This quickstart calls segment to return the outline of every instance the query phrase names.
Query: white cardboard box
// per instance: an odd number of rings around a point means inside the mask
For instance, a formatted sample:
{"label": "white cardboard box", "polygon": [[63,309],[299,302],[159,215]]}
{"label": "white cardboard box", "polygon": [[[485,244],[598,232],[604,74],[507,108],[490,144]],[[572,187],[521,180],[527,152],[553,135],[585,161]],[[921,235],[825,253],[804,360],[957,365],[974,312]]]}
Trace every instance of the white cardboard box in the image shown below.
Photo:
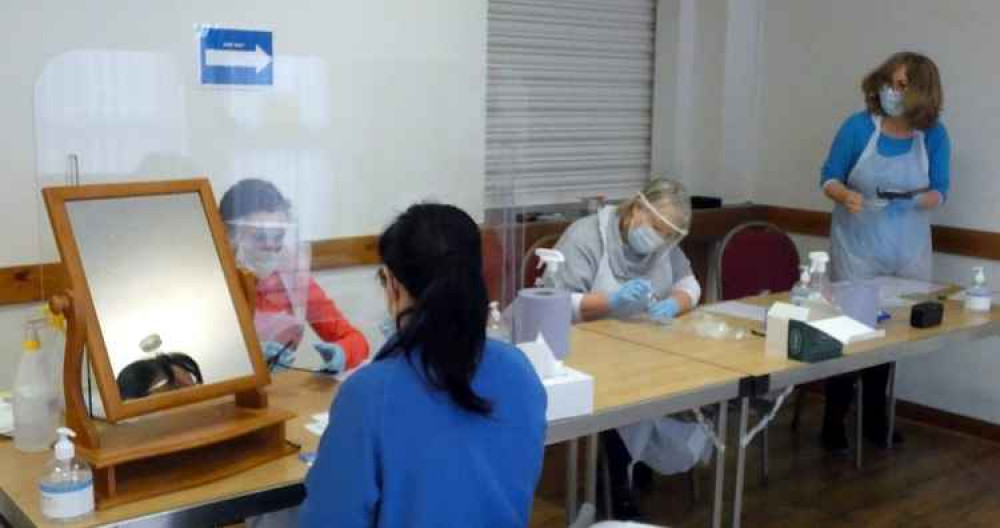
{"label": "white cardboard box", "polygon": [[846,345],[868,340],[881,338],[885,336],[885,330],[872,328],[849,317],[845,316],[839,316],[810,322],[809,325],[821,331]]}
{"label": "white cardboard box", "polygon": [[563,366],[558,374],[543,380],[548,398],[548,404],[546,418],[549,422],[571,417],[592,414],[594,401],[594,378],[586,373],[564,366]]}
{"label": "white cardboard box", "polygon": [[768,310],[766,333],[766,356],[771,358],[786,359],[788,354],[787,350],[789,321],[793,320],[808,321],[810,309],[786,303],[777,302]]}
{"label": "white cardboard box", "polygon": [[592,376],[566,366],[555,358],[543,337],[540,335],[536,341],[516,344],[518,348],[526,355],[545,387],[548,399],[548,403],[546,415],[547,421],[551,421],[593,413],[594,381]]}

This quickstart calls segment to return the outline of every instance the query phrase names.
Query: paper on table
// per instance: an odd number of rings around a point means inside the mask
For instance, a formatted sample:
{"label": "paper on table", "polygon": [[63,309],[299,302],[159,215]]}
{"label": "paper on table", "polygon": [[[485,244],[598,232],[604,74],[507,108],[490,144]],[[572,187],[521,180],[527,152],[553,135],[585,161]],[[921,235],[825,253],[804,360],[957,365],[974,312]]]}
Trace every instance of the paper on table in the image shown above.
{"label": "paper on table", "polygon": [[911,295],[926,295],[946,288],[948,286],[940,284],[918,280],[899,277],[885,276],[875,277],[874,282],[880,287],[883,297],[889,296],[896,297]]}
{"label": "paper on table", "polygon": [[768,308],[764,306],[755,305],[739,301],[728,301],[704,306],[700,310],[719,315],[727,316],[750,320],[763,323],[766,320]]}
{"label": "paper on table", "polygon": [[327,423],[319,423],[315,422],[306,425],[305,428],[317,436],[322,436],[327,426]]}
{"label": "paper on table", "polygon": [[0,435],[8,436],[13,434],[13,405],[4,401],[0,400]]}
{"label": "paper on table", "polygon": [[844,344],[849,344],[872,339],[884,337],[885,331],[881,329],[874,329],[851,318],[846,316],[841,316],[810,322],[809,324],[836,339]]}
{"label": "paper on table", "polygon": [[[950,300],[963,302],[965,300],[966,294],[966,290],[958,291],[947,298]],[[1000,293],[995,291],[991,291],[991,295],[992,299],[996,299],[1000,298]]]}
{"label": "paper on table", "polygon": [[914,301],[906,299],[907,296],[918,295],[926,295],[948,288],[944,285],[925,281],[898,277],[882,276],[874,279],[874,283],[880,288],[880,308],[897,308],[913,305]]}
{"label": "paper on table", "polygon": [[311,415],[311,422],[304,427],[317,436],[321,436],[327,427],[328,425],[328,414],[324,413],[319,413]]}

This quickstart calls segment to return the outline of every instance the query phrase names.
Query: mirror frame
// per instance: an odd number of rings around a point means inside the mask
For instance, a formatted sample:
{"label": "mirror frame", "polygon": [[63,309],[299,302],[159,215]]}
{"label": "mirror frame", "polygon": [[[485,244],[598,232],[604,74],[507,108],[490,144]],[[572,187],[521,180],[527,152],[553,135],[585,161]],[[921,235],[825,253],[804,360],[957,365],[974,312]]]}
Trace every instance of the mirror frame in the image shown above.
{"label": "mirror frame", "polygon": [[[107,421],[113,423],[132,417],[243,392],[270,384],[270,376],[262,354],[253,319],[253,313],[238,270],[208,178],[144,182],[51,187],[42,190],[58,250],[69,280],[70,294],[79,305],[85,337],[85,342],[102,400]],[[252,374],[219,382],[152,395],[140,399],[122,400],[101,330],[97,314],[68,212],[67,203],[78,201],[172,195],[197,193],[217,253],[253,368]]]}

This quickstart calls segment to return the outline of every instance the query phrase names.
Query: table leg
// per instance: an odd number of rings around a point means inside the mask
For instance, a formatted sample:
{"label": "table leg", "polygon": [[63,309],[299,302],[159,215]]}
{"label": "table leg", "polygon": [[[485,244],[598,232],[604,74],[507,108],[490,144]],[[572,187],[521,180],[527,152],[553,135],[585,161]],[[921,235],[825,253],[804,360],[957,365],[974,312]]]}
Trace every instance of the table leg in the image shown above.
{"label": "table leg", "polygon": [[747,435],[748,429],[749,401],[749,397],[744,397],[740,399],[740,421],[737,442],[738,446],[737,469],[733,509],[733,514],[732,527],[737,528],[741,527],[741,520],[746,458],[746,447],[742,439]]}
{"label": "table leg", "polygon": [[612,518],[612,499],[610,487],[611,480],[609,464],[607,454],[604,450],[601,450],[601,464],[602,468],[601,471],[604,484],[603,489],[602,498],[604,506],[605,518]]}
{"label": "table leg", "polygon": [[896,395],[895,391],[896,385],[896,363],[890,363],[888,405],[888,427],[886,445],[890,448],[894,448],[893,440],[896,417]]}
{"label": "table leg", "polygon": [[[715,474],[714,495],[712,509],[712,528],[721,528],[724,493],[724,483],[726,454],[724,450],[717,448],[715,456]],[[718,437],[722,442],[726,442],[726,433],[728,409],[728,402],[719,402],[718,411],[717,428],[716,433]]]}
{"label": "table leg", "polygon": [[585,502],[597,506],[597,481],[599,444],[599,434],[593,434],[588,437],[587,446],[587,461],[585,479]]}
{"label": "table leg", "polygon": [[578,480],[578,469],[579,441],[575,438],[567,442],[566,495],[565,502],[567,524],[571,524],[575,519],[578,512],[578,502],[577,498]]}
{"label": "table leg", "polygon": [[856,462],[856,467],[859,471],[862,467],[863,457],[863,431],[864,427],[863,416],[863,383],[862,376],[859,375],[856,384],[856,444],[855,448]]}
{"label": "table leg", "polygon": [[760,434],[760,444],[761,458],[760,462],[761,466],[760,473],[760,483],[762,487],[767,487],[769,480],[769,427],[765,427]]}

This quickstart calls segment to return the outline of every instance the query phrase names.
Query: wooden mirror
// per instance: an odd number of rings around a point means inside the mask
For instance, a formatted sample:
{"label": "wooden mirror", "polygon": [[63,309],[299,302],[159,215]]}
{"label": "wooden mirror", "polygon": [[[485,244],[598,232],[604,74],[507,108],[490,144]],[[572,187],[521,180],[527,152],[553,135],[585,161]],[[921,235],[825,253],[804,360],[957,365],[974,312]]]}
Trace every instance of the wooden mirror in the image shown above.
{"label": "wooden mirror", "polygon": [[[47,188],[42,192],[71,289],[51,303],[67,315],[68,329],[64,378],[67,406],[67,425],[77,431],[81,453],[95,465],[99,506],[125,502],[224,475],[288,453],[290,449],[284,441],[284,422],[294,414],[269,408],[262,388],[271,382],[254,327],[252,310],[253,280],[238,271],[207,179]],[[93,421],[84,406],[81,379],[84,352],[90,358],[107,422]],[[241,457],[219,457],[219,443],[228,443]],[[158,476],[154,480],[143,475],[155,465]],[[236,398],[219,404],[218,399],[230,395]],[[175,472],[175,479],[163,474],[164,470]]]}

